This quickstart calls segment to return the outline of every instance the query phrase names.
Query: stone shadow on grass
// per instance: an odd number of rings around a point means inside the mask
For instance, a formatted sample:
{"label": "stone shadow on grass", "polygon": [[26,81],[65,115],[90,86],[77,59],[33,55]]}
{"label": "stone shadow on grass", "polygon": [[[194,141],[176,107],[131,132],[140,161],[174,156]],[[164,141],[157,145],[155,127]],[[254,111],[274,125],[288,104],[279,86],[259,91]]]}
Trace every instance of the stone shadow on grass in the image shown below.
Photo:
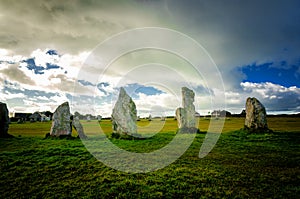
{"label": "stone shadow on grass", "polygon": [[253,129],[255,128],[250,128],[246,126],[245,125],[243,129],[242,127],[239,131],[241,131],[247,134],[262,134],[269,133],[273,133],[273,130],[272,130],[268,128],[257,128]]}
{"label": "stone shadow on grass", "polygon": [[139,134],[135,133],[137,134],[131,134],[133,135],[127,134],[121,134],[114,132],[112,133],[111,133],[109,137],[115,139],[130,140],[144,140],[148,138],[143,137]]}
{"label": "stone shadow on grass", "polygon": [[178,133],[187,134],[191,134],[195,133],[200,134],[207,133],[205,132],[201,132],[198,128],[194,128],[182,127],[184,128],[180,128],[175,132]]}
{"label": "stone shadow on grass", "polygon": [[63,135],[55,136],[51,136],[50,133],[48,133],[46,134],[44,139],[65,139],[69,140],[82,139],[88,139],[86,138],[80,138],[79,135],[76,137],[75,137],[71,135]]}

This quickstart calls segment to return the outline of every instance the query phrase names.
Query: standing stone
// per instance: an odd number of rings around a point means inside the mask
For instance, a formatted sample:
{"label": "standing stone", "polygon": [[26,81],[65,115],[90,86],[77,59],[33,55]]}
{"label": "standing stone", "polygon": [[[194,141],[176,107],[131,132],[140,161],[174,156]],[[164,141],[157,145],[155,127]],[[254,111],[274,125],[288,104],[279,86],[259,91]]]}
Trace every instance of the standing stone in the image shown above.
{"label": "standing stone", "polygon": [[0,102],[0,138],[4,138],[15,137],[13,136],[9,134],[8,135],[9,123],[9,115],[8,117],[9,113],[7,107],[8,106],[4,103]]}
{"label": "standing stone", "polygon": [[148,121],[152,121],[152,117],[151,114],[149,114]]}
{"label": "standing stone", "polygon": [[178,127],[178,128],[182,128],[187,127],[186,116],[186,112],[184,108],[180,107],[176,109],[176,113],[175,111]]}
{"label": "standing stone", "polygon": [[127,95],[126,91],[121,87],[118,99],[113,109],[112,114],[112,124],[113,132],[122,135],[133,135],[137,133],[137,128],[136,124],[137,116],[136,106],[132,99],[129,95]]}
{"label": "standing stone", "polygon": [[52,120],[52,124],[51,128],[50,133],[51,136],[55,136],[57,137],[63,135],[71,136],[72,131],[70,123],[70,111],[69,104],[70,103],[66,102],[58,106],[53,115]]}
{"label": "standing stone", "polygon": [[246,111],[245,128],[250,130],[253,131],[267,130],[268,128],[266,115],[266,111],[264,106],[255,98],[247,98],[246,105]]}
{"label": "standing stone", "polygon": [[77,132],[79,137],[82,139],[84,139],[88,137],[85,135],[83,127],[81,123],[80,122],[78,117],[75,117],[72,122],[73,127],[74,127]]}
{"label": "standing stone", "polygon": [[181,129],[189,131],[193,129],[196,129],[195,108],[194,103],[193,105],[195,95],[194,92],[186,87],[182,87],[182,94],[183,108],[181,107],[177,108],[176,113],[176,115],[178,126]]}

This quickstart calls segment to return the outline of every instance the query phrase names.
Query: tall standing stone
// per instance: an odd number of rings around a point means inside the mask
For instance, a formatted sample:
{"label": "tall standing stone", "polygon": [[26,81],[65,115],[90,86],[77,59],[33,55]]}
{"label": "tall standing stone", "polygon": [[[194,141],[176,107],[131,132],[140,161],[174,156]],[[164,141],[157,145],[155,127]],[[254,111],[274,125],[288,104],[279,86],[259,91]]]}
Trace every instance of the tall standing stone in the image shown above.
{"label": "tall standing stone", "polygon": [[253,131],[267,130],[268,128],[266,115],[266,111],[264,106],[256,98],[252,98],[248,97],[246,101],[246,111],[245,128],[250,130]]}
{"label": "tall standing stone", "polygon": [[0,102],[0,138],[6,138],[13,137],[12,135],[8,134],[9,124],[9,115],[8,117],[9,113],[7,107],[8,106],[4,103]]}
{"label": "tall standing stone", "polygon": [[183,108],[181,107],[177,108],[176,112],[176,116],[179,128],[185,131],[185,130],[189,132],[190,132],[190,130],[196,129],[195,107],[193,103],[194,103],[194,99],[195,95],[193,91],[190,89],[186,87],[182,87],[182,96]]}
{"label": "tall standing stone", "polygon": [[72,131],[70,123],[70,109],[69,104],[68,102],[64,102],[64,103],[59,106],[58,106],[53,115],[52,120],[52,124],[51,128],[50,133],[51,136],[55,136],[57,137],[61,135],[66,135],[71,136]]}
{"label": "tall standing stone", "polygon": [[72,122],[73,127],[74,127],[77,132],[79,137],[82,139],[84,139],[88,137],[85,135],[83,127],[81,123],[80,122],[78,117],[75,117]]}
{"label": "tall standing stone", "polygon": [[131,97],[126,93],[125,89],[121,87],[117,102],[116,103],[113,109],[112,114],[112,124],[113,132],[122,135],[133,135],[137,133],[137,128],[136,124],[137,116],[136,106]]}

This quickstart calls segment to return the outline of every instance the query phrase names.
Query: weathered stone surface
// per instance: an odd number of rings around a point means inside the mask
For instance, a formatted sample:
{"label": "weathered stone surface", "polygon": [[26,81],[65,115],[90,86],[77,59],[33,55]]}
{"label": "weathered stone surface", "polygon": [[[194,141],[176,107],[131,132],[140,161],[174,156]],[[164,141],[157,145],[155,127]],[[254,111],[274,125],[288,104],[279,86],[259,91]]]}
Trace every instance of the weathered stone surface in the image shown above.
{"label": "weathered stone surface", "polygon": [[195,127],[195,107],[193,103],[194,103],[194,96],[195,96],[194,92],[186,87],[182,87],[182,96],[183,108],[181,108],[181,107],[176,110],[176,115],[178,123],[178,127],[181,128],[191,128]]}
{"label": "weathered stone surface", "polygon": [[79,137],[82,139],[84,139],[88,137],[85,135],[83,127],[81,123],[80,122],[78,117],[75,117],[72,122],[73,127],[74,127],[77,132]]}
{"label": "weathered stone surface", "polygon": [[13,137],[12,135],[8,134],[9,124],[9,115],[8,117],[9,113],[7,107],[8,106],[4,103],[0,102],[0,137],[2,138],[6,138]]}
{"label": "weathered stone surface", "polygon": [[188,87],[183,87],[182,90],[182,94],[183,108],[181,107],[177,108],[176,113],[176,115],[178,126],[181,129],[195,129],[196,127],[195,108],[194,104],[194,99],[195,95],[193,91],[192,90],[187,88]]}
{"label": "weathered stone surface", "polygon": [[186,112],[184,108],[180,107],[176,109],[176,113],[175,111],[178,127],[178,128],[182,128],[187,126],[186,117],[185,118],[186,113],[184,112]]}
{"label": "weathered stone surface", "polygon": [[58,106],[53,115],[52,120],[52,124],[51,128],[50,133],[51,136],[55,136],[57,137],[62,135],[66,135],[71,136],[72,131],[70,123],[70,111],[69,104],[70,103],[66,102]]}
{"label": "weathered stone surface", "polygon": [[113,131],[114,133],[129,135],[133,135],[137,133],[137,128],[136,124],[137,116],[136,106],[131,97],[127,94],[125,90],[121,87],[118,99],[113,109],[112,114],[112,125]]}
{"label": "weathered stone surface", "polygon": [[265,107],[255,98],[247,98],[246,105],[246,111],[245,128],[247,128],[254,131],[259,130],[268,129]]}

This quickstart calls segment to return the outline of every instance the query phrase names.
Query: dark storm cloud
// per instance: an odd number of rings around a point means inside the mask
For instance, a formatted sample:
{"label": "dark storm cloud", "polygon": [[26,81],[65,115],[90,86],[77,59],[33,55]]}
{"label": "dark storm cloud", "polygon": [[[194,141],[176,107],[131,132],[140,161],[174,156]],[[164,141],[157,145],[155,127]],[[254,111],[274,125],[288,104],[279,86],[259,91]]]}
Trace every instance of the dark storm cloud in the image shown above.
{"label": "dark storm cloud", "polygon": [[[236,66],[250,62],[270,59],[279,59],[287,55],[289,59],[294,59],[300,47],[300,39],[298,35],[300,34],[300,1],[259,1],[247,0],[245,1],[173,1],[169,5],[169,10],[182,26],[202,43],[212,55],[219,65],[229,66]],[[284,54],[287,48],[289,52],[288,55]]]}
{"label": "dark storm cloud", "polygon": [[38,48],[49,48],[53,47],[61,52],[68,53],[76,52],[94,48],[96,44],[102,41],[106,38],[123,30],[133,27],[138,27],[146,25],[154,25],[151,15],[143,17],[143,11],[139,11],[138,6],[135,1],[90,1],[76,0],[72,1],[68,0],[64,1],[56,0],[52,1],[40,0],[21,1],[13,0],[3,0],[0,4],[0,41],[1,47],[22,53],[28,53]]}
{"label": "dark storm cloud", "polygon": [[[240,88],[240,83],[247,78],[247,74],[234,72],[237,67],[246,66],[255,64],[259,66],[265,63],[272,63],[272,67],[280,69],[295,71],[295,81],[300,75],[299,61],[300,57],[300,2],[295,0],[286,1],[272,0],[260,1],[256,0],[230,1],[216,0],[212,1],[192,0],[160,0],[122,0],[118,1],[68,0],[63,1],[57,0],[48,1],[44,0],[29,0],[25,1],[9,0],[1,0],[0,5],[0,48],[9,50],[14,54],[30,58],[30,54],[37,49],[55,49],[62,54],[70,54],[74,55],[84,51],[90,51],[99,43],[113,35],[125,30],[150,26],[155,26],[174,29],[191,37],[201,44],[208,52],[219,68],[227,90],[241,89],[237,92],[246,92]],[[296,88],[297,92],[291,89],[291,96],[287,93],[283,96],[272,94],[272,107],[281,107],[285,110],[296,109],[294,105],[299,106],[299,92]],[[63,75],[52,75],[51,78],[60,82],[48,88],[68,91],[74,87],[74,82],[79,84],[81,91],[86,88],[74,79],[70,79]],[[26,84],[33,84],[32,80],[15,67],[1,70],[1,72],[17,81]],[[35,73],[42,73],[44,69],[56,69],[58,65],[49,64],[41,68],[37,68],[32,61],[27,61]],[[58,55],[56,51],[50,50],[46,53],[52,55]],[[118,71],[122,75],[124,70],[123,64]],[[200,85],[199,93],[206,91]],[[257,86],[252,92],[260,91]],[[297,101],[287,101],[293,98]],[[161,77],[162,80],[170,77]],[[250,83],[253,79],[247,79]],[[281,99],[286,99],[287,103]]]}
{"label": "dark storm cloud", "polygon": [[12,64],[14,65],[10,65],[9,68],[7,68],[0,70],[0,73],[5,74],[9,80],[14,81],[16,81],[23,84],[31,85],[35,85],[34,81],[29,77],[25,74],[24,73],[24,72],[20,70],[18,65],[16,64]]}
{"label": "dark storm cloud", "polygon": [[169,1],[82,1],[25,1],[3,0],[1,4],[0,30],[1,46],[16,51],[23,51],[54,46],[63,52],[74,52],[91,49],[98,43],[110,36],[124,30],[138,27],[151,26],[159,26],[178,30],[194,38],[208,50],[212,57],[220,67],[234,67],[251,63],[255,61],[278,61],[285,60],[289,63],[299,56],[300,46],[300,1],[287,1],[265,1],[251,0],[239,1],[235,0],[231,1],[207,1],[191,0],[183,1],[179,0]]}

